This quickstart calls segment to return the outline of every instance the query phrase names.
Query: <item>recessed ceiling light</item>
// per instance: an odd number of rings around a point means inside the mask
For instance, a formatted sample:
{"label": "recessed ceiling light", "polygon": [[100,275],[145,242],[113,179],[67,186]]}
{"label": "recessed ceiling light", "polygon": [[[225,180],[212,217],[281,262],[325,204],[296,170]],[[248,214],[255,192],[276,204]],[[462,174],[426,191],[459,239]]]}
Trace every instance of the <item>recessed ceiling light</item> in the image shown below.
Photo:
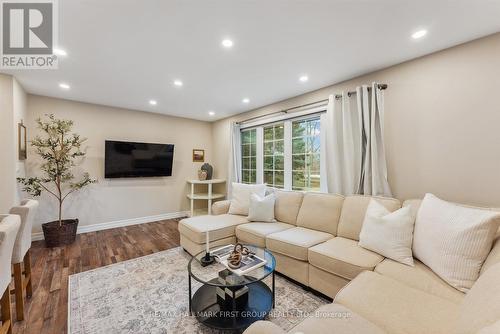
{"label": "recessed ceiling light", "polygon": [[54,48],[53,51],[54,54],[58,56],[67,56],[67,52],[65,50],[57,48]]}
{"label": "recessed ceiling light", "polygon": [[149,104],[155,106],[153,105],[157,105],[157,101],[155,100],[151,100],[150,99]]}
{"label": "recessed ceiling light", "polygon": [[308,77],[307,75],[304,75],[300,76],[299,80],[302,82],[306,82],[308,81]]}
{"label": "recessed ceiling light", "polygon": [[412,36],[413,39],[418,39],[423,37],[427,34],[427,30],[423,29],[424,30],[420,30],[413,33]]}
{"label": "recessed ceiling light", "polygon": [[245,98],[241,101],[246,104],[250,102],[249,98]]}
{"label": "recessed ceiling light", "polygon": [[70,85],[66,83],[61,83],[60,82],[59,87],[63,89],[68,90],[70,89]]}
{"label": "recessed ceiling light", "polygon": [[209,116],[214,116],[215,114],[215,112],[214,111],[210,111],[208,112]]}
{"label": "recessed ceiling light", "polygon": [[174,85],[179,87],[183,86],[183,82],[180,80],[175,80],[174,83]]}
{"label": "recessed ceiling light", "polygon": [[224,46],[226,48],[231,48],[233,45],[234,44],[232,40],[228,39],[224,39],[222,42],[222,46]]}

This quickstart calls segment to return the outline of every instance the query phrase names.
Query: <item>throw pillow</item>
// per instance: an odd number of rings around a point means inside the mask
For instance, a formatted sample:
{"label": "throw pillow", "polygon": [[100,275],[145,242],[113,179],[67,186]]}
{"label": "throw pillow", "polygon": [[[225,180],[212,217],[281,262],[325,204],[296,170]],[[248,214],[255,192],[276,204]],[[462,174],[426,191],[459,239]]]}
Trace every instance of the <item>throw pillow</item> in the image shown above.
{"label": "throw pillow", "polygon": [[274,210],[275,200],[275,195],[273,194],[268,195],[262,198],[256,194],[251,195],[248,218],[247,216],[248,221],[269,222],[275,222]]}
{"label": "throw pillow", "polygon": [[252,184],[232,183],[232,197],[231,202],[228,213],[230,214],[243,215],[247,216],[249,208],[250,202],[250,198],[252,194],[256,194],[261,197],[265,197],[266,188],[266,184]]}
{"label": "throw pillow", "polygon": [[380,254],[391,259],[407,265],[414,266],[411,247],[412,245],[414,222],[415,220],[411,213],[410,207],[404,207],[392,212],[374,199],[372,199],[368,206],[363,223],[359,238],[359,245],[362,247]]}
{"label": "throw pillow", "polygon": [[500,213],[491,210],[467,207],[444,201],[431,194],[426,194],[417,213],[414,233],[413,250],[414,256],[425,264],[450,285],[463,292],[467,292],[478,278],[482,266],[491,248],[494,237],[500,223]]}

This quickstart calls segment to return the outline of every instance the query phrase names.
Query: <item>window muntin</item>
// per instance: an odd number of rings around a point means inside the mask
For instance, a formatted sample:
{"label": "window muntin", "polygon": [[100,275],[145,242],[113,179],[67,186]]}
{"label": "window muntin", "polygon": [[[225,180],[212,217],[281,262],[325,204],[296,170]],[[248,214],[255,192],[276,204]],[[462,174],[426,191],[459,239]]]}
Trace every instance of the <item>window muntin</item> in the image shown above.
{"label": "window muntin", "polygon": [[322,187],[322,174],[324,166],[324,156],[322,156],[322,141],[325,137],[321,135],[321,117],[317,114],[286,120],[242,130],[241,134],[242,156],[242,183],[253,183],[262,182],[271,187],[282,188],[288,190],[311,191],[326,191]]}
{"label": "window muntin", "polygon": [[257,163],[257,158],[256,129],[250,129],[241,131],[241,151],[242,159],[241,163],[242,169],[242,183],[253,184],[251,183],[256,183]]}
{"label": "window muntin", "polygon": [[320,191],[321,179],[320,175],[321,147],[320,122],[319,118],[292,121],[292,190]]}
{"label": "window muntin", "polygon": [[284,123],[280,123],[264,127],[263,130],[263,181],[272,187],[281,188],[285,187],[284,186]]}

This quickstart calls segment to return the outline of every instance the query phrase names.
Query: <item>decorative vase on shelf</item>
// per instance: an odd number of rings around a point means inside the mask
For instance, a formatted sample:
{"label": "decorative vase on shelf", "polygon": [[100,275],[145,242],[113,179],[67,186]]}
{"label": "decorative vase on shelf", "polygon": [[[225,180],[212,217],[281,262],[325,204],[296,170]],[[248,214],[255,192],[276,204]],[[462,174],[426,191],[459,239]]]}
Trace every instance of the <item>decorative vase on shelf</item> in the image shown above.
{"label": "decorative vase on shelf", "polygon": [[203,170],[198,170],[198,179],[201,181],[203,181],[207,179],[207,171]]}
{"label": "decorative vase on shelf", "polygon": [[206,180],[211,180],[212,178],[213,172],[213,168],[210,164],[206,163],[205,163],[201,166],[201,170],[206,171],[207,175],[206,178]]}

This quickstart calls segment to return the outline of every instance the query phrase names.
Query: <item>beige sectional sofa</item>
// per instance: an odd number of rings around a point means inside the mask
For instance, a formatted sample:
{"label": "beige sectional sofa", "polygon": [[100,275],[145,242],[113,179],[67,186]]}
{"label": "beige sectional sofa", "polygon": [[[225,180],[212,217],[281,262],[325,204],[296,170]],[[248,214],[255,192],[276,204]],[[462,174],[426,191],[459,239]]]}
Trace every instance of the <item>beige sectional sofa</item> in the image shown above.
{"label": "beige sectional sofa", "polygon": [[[332,298],[346,284],[364,270],[372,270],[383,260],[382,256],[358,246],[359,235],[367,207],[371,198],[367,196],[343,196],[330,194],[294,192],[290,191],[275,191],[276,198],[275,211],[276,223],[253,222],[249,223],[244,216],[227,214],[230,201],[221,201],[214,204],[211,216],[199,216],[182,220],[179,225],[181,246],[193,255],[203,250],[205,246],[205,232],[209,231],[211,247],[232,243],[237,240],[244,243],[265,247],[273,252],[276,259],[276,270],[281,273]],[[400,200],[378,197],[378,201],[393,212],[401,207]]]}
{"label": "beige sectional sofa", "polygon": [[[193,255],[204,249],[205,231],[209,231],[211,246],[233,243],[237,240],[241,242],[268,248],[276,258],[276,270],[281,273],[334,299],[334,303],[321,307],[319,313],[348,313],[350,317],[313,317],[306,319],[289,333],[475,333],[484,327],[500,325],[500,234],[483,266],[479,280],[467,296],[449,285],[417,259],[414,267],[409,266],[387,259],[358,245],[359,236],[367,207],[372,196],[345,196],[326,194],[276,191],[275,216],[277,223],[247,222],[246,217],[227,214],[230,201],[215,202],[212,212],[216,215],[195,217],[182,220],[179,224],[182,247]],[[248,328],[247,333],[282,333],[281,329],[268,322],[259,322]],[[394,211],[401,207],[401,202],[396,199],[377,197],[378,201],[390,211]],[[413,213],[417,212],[421,200],[407,200],[402,205],[410,205]],[[479,306],[481,298],[485,298],[485,305],[480,305],[481,312],[471,308],[471,303]],[[458,330],[454,327],[464,319],[468,319],[475,324],[464,324]],[[470,314],[462,314],[466,310],[472,312],[477,319]],[[499,333],[496,326],[491,333]],[[490,333],[486,328],[480,333]]]}
{"label": "beige sectional sofa", "polygon": [[[439,284],[432,283],[427,288],[423,282],[416,288],[396,279],[375,272],[367,271],[360,274],[338,293],[333,303],[319,308],[315,315],[304,320],[287,333],[316,334],[324,334],[328,333],[341,334],[362,333],[360,334],[398,333],[422,334],[426,333],[439,334],[500,334],[500,263],[497,263],[483,272],[470,291],[458,299],[453,295],[440,291]],[[281,334],[286,332],[269,321],[259,321],[248,328],[244,334]],[[500,244],[497,240],[497,250]],[[431,278],[428,283],[436,278]]]}

